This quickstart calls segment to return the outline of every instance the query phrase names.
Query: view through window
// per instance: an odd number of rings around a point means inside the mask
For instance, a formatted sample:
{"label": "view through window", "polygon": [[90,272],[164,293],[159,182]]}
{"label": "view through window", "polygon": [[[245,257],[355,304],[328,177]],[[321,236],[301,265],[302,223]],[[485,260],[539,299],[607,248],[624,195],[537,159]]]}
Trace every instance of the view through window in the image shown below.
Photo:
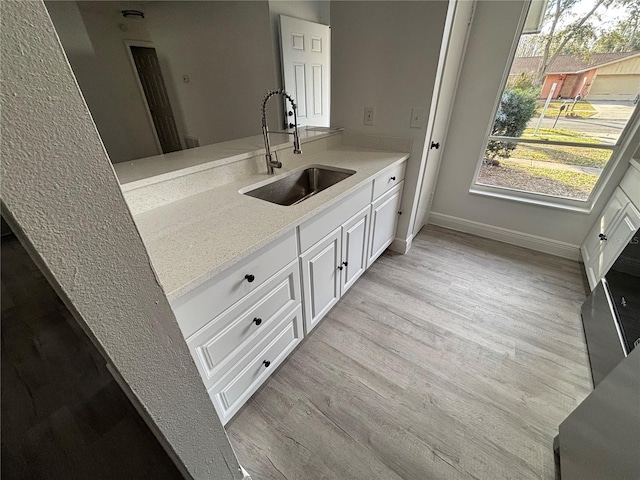
{"label": "view through window", "polygon": [[620,137],[640,99],[640,2],[625,0],[549,0],[540,34],[522,34],[487,144],[476,181],[477,184],[579,200],[587,200],[604,168],[618,146]]}

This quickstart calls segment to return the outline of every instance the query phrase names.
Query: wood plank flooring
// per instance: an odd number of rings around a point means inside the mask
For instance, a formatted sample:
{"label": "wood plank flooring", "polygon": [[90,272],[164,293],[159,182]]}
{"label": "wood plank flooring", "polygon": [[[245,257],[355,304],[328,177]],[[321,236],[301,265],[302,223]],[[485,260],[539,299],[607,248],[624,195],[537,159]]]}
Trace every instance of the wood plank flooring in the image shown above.
{"label": "wood plank flooring", "polygon": [[182,476],[105,366],[105,360],[80,327],[16,238],[6,238],[1,243],[2,274],[1,279],[2,318],[1,345],[1,476],[3,480],[98,480],[131,479],[178,480]]}
{"label": "wood plank flooring", "polygon": [[552,442],[560,423],[592,389],[579,309],[586,295],[579,263],[482,238],[429,226],[418,235],[408,256],[386,252],[362,277],[226,428],[241,463],[255,480],[272,479],[306,480],[325,479],[424,480],[428,479],[535,480],[555,478]]}

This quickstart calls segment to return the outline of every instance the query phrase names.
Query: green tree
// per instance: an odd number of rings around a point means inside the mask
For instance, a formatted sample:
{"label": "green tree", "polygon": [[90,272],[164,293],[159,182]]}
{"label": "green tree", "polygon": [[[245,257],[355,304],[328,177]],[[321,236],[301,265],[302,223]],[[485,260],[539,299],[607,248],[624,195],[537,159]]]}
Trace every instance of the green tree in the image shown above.
{"label": "green tree", "polygon": [[[496,136],[519,137],[525,129],[529,121],[533,116],[535,112],[537,94],[537,90],[531,89],[525,89],[511,88],[505,90],[502,96],[494,124],[492,130],[491,135]],[[515,143],[510,142],[489,140],[485,154],[485,164],[495,165],[499,164],[498,158],[508,158],[516,147]]]}
{"label": "green tree", "polygon": [[575,55],[581,53],[588,54],[588,45],[593,39],[593,25],[587,22],[596,17],[596,11],[606,9],[617,0],[592,0],[588,11],[572,21],[573,9],[580,0],[550,0],[546,11],[544,23],[550,28],[542,34],[542,59],[536,74],[534,83],[537,87],[542,84],[547,71],[558,55],[570,52]]}
{"label": "green tree", "polygon": [[635,3],[627,5],[626,14],[611,30],[603,32],[594,45],[594,51],[603,53],[614,52],[621,52],[640,51],[640,4]]}

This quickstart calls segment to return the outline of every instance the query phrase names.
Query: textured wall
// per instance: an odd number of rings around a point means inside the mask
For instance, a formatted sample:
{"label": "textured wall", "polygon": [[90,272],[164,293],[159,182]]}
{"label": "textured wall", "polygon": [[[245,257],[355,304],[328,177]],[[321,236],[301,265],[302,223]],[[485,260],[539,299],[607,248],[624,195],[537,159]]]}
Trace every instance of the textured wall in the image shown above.
{"label": "textured wall", "polygon": [[44,5],[41,1],[27,2],[2,2],[2,50],[3,68],[2,111],[3,117],[2,154],[2,207],[8,221],[93,339],[130,387],[134,395],[194,478],[223,479],[242,478],[235,456],[195,368],[168,303],[153,273],[148,256],[124,201],[111,166],[57,39]]}

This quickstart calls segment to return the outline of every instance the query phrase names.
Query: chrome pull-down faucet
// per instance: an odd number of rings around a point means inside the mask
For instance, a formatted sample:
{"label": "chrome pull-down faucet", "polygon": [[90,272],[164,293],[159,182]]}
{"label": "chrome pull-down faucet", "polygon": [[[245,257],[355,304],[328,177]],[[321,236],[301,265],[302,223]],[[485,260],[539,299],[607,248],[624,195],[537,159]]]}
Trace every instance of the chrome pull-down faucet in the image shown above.
{"label": "chrome pull-down faucet", "polygon": [[291,103],[293,111],[293,126],[294,130],[293,134],[294,138],[293,145],[293,154],[301,154],[299,135],[297,123],[297,106],[293,98],[283,89],[276,89],[268,92],[263,99],[261,112],[262,116],[262,131],[265,144],[267,172],[270,175],[274,174],[274,168],[281,168],[283,163],[273,160],[270,149],[269,132],[267,127],[266,110],[267,101],[274,95],[281,95],[287,98]]}

